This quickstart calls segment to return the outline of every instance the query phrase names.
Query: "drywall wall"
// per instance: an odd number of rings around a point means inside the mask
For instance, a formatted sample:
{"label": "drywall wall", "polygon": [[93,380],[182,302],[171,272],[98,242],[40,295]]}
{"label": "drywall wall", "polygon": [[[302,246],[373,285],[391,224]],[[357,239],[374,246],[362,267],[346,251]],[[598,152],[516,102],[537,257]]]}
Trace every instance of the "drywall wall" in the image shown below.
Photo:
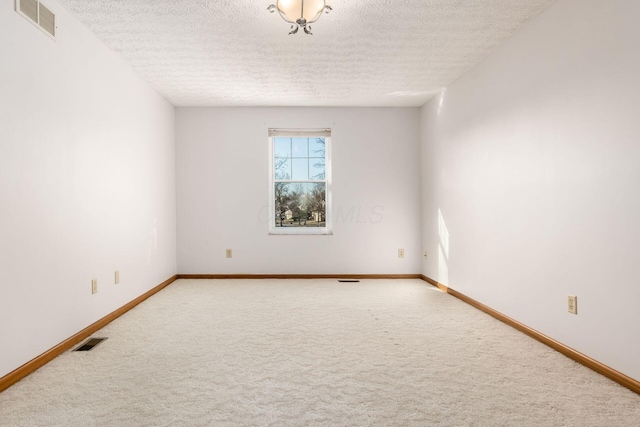
{"label": "drywall wall", "polygon": [[[175,109],[53,0],[46,5],[57,14],[58,38],[56,43],[15,11],[11,0],[0,4],[0,25],[4,40],[0,45],[0,216],[0,378],[175,274]],[[98,278],[99,293],[91,295],[91,281]],[[114,285],[114,270],[120,270],[120,285]]]}
{"label": "drywall wall", "polygon": [[[205,273],[228,274],[358,274],[416,274],[420,272],[419,131],[419,108],[176,108],[178,231],[178,271],[183,274]],[[268,235],[269,179],[268,128],[327,128],[332,128],[332,197],[334,221],[333,236]],[[224,252],[228,248],[233,249],[233,258],[227,259]],[[405,248],[405,259],[399,259],[396,251]]]}
{"label": "drywall wall", "polygon": [[[640,269],[638,243],[640,239],[640,148],[639,139],[640,51],[639,1],[559,0],[541,15],[524,26],[507,42],[423,107],[421,115],[423,228],[424,248],[431,254],[423,264],[423,273],[633,378],[640,379],[640,309]],[[567,313],[567,294],[578,295],[578,316]]]}

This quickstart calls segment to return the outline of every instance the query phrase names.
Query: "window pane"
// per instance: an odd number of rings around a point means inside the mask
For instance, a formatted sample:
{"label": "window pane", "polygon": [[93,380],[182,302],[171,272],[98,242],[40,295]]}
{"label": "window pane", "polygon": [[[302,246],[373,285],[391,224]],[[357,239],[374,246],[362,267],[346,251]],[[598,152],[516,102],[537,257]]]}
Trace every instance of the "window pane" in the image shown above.
{"label": "window pane", "polygon": [[310,166],[309,175],[312,180],[325,180],[325,158],[310,158],[309,160]]}
{"label": "window pane", "polygon": [[276,157],[274,160],[274,175],[275,179],[280,180],[287,180],[291,179],[291,159],[287,158],[282,158]]}
{"label": "window pane", "polygon": [[325,138],[310,138],[309,143],[309,157],[318,157],[325,158]]}
{"label": "window pane", "polygon": [[309,157],[308,145],[309,147],[308,138],[293,138],[292,151],[292,157]]}
{"label": "window pane", "polygon": [[309,158],[299,159],[294,158],[292,161],[292,178],[290,179],[297,180],[309,180]]}
{"label": "window pane", "polygon": [[279,158],[286,158],[291,157],[291,138],[279,137],[274,139],[274,157]]}
{"label": "window pane", "polygon": [[326,227],[326,183],[275,183],[274,188],[275,212],[275,227]]}

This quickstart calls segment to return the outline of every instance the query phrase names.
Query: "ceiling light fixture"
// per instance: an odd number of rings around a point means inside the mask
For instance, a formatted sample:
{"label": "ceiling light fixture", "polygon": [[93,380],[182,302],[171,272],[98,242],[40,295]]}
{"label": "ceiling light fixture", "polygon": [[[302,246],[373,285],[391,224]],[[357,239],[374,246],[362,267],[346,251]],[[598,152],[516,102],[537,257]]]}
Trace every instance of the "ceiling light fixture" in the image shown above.
{"label": "ceiling light fixture", "polygon": [[275,4],[271,4],[267,9],[272,13],[277,10],[282,18],[287,22],[291,23],[291,30],[288,34],[296,34],[300,28],[303,28],[304,32],[311,35],[311,24],[317,21],[323,12],[328,13],[333,10],[331,6],[327,5],[325,0],[277,0]]}

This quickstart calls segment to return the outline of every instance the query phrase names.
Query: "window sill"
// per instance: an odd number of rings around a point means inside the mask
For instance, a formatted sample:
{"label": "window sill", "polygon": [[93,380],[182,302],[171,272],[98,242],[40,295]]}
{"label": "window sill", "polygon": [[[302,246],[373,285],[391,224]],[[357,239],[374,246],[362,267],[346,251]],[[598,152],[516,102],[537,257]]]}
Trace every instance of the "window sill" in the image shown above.
{"label": "window sill", "polygon": [[304,228],[282,227],[275,228],[271,228],[269,231],[269,235],[331,235],[333,234],[332,230],[325,228]]}

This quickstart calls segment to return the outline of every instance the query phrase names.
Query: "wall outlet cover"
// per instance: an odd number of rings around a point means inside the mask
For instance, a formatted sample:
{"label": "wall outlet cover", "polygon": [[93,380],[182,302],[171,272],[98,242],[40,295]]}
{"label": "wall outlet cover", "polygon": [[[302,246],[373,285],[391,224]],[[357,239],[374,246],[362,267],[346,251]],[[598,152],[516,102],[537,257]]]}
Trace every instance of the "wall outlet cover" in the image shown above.
{"label": "wall outlet cover", "polygon": [[577,296],[572,295],[568,295],[568,312],[573,314],[577,314]]}

